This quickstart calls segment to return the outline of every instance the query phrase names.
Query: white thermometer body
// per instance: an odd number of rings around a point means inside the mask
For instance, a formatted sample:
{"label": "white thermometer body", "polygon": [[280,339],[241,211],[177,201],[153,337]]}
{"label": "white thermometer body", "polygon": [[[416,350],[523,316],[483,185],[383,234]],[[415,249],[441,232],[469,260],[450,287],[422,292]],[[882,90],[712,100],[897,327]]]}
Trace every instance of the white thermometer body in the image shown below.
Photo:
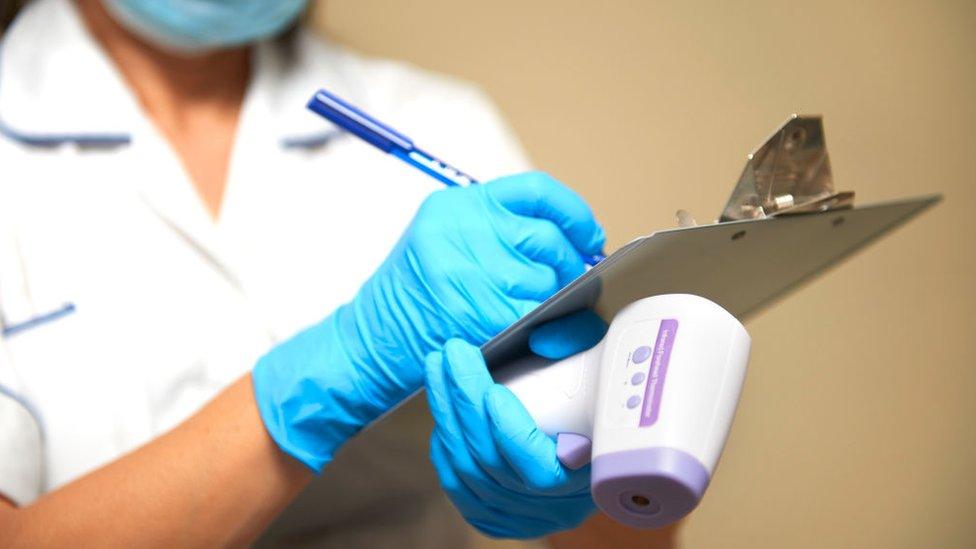
{"label": "white thermometer body", "polygon": [[496,380],[510,388],[520,399],[543,430],[556,437],[559,459],[570,468],[579,468],[592,461],[591,491],[598,506],[615,520],[638,528],[658,528],[680,519],[697,506],[711,478],[730,429],[746,371],[751,340],[742,324],[724,309],[707,299],[687,294],[669,294],[640,299],[619,311],[601,342],[591,349],[555,363],[532,355],[513,362],[493,372]]}

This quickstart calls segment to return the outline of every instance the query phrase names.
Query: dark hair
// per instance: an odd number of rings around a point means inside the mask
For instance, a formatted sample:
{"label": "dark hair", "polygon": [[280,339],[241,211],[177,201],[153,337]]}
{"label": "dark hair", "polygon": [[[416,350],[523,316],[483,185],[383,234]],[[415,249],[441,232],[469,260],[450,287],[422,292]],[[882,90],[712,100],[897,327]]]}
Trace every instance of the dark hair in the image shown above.
{"label": "dark hair", "polygon": [[2,35],[7,29],[10,24],[24,5],[27,0],[0,0],[0,35]]}

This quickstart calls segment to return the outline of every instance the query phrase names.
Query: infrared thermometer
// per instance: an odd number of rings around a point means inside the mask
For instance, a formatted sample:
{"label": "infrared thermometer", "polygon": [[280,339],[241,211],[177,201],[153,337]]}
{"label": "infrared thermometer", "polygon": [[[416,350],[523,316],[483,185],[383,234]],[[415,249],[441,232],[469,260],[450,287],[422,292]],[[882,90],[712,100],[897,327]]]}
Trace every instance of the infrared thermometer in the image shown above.
{"label": "infrared thermometer", "polygon": [[577,469],[591,462],[591,492],[598,507],[616,521],[637,528],[659,528],[681,519],[698,505],[713,474],[730,429],[745,376],[751,339],[741,323],[719,305],[696,295],[672,294],[643,298],[623,308],[615,315],[603,340],[593,348],[557,362],[533,355],[520,358],[492,372],[496,380],[515,392],[543,431],[557,438],[557,456],[568,468]]}

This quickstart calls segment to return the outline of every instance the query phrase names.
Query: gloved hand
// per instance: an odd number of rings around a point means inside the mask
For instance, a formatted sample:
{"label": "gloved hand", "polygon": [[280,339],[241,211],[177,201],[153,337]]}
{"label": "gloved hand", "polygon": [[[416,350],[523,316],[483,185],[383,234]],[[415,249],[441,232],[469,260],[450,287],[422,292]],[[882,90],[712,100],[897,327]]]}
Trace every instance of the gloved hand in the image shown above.
{"label": "gloved hand", "polygon": [[348,438],[422,386],[425,356],[455,336],[479,346],[585,271],[582,255],[600,254],[605,236],[582,198],[544,173],[532,173],[503,178],[483,185],[442,190],[429,196],[390,255],[352,300],[323,321],[280,345],[260,360],[252,373],[256,399],[264,424],[280,448],[318,472]]}
{"label": "gloved hand", "polygon": [[[590,495],[590,466],[575,471],[564,467],[557,458],[555,441],[539,428],[516,396],[504,386],[493,382],[478,348],[461,340],[451,339],[441,352],[430,353],[426,361],[426,389],[435,427],[431,442],[431,457],[445,491],[467,521],[488,536],[509,538],[533,538],[576,527],[596,509]],[[563,358],[589,348],[600,340],[606,332],[606,324],[592,312],[584,311],[542,326],[531,335],[530,344],[535,352],[554,359]]]}

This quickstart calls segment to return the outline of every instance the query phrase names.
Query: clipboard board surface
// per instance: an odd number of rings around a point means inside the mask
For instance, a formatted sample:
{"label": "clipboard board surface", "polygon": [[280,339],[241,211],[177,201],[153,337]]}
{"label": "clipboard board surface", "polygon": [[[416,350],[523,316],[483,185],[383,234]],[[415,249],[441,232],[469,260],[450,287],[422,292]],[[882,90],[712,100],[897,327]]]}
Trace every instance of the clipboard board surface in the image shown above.
{"label": "clipboard board surface", "polygon": [[658,231],[630,242],[560,291],[484,345],[482,352],[490,368],[502,365],[527,353],[529,335],[535,326],[585,308],[592,308],[608,322],[623,307],[637,299],[667,293],[687,293],[702,296],[720,305],[743,322],[773,301],[879,238],[941,200],[938,194],[825,212],[728,222]]}

